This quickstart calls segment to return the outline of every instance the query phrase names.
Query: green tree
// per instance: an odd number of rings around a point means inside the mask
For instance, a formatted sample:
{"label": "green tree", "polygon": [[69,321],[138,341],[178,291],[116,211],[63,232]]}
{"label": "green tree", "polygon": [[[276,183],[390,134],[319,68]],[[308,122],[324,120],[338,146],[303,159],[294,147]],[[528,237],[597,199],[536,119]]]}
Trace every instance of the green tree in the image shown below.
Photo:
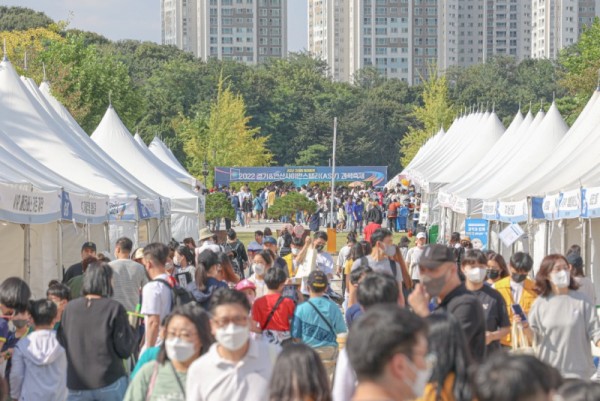
{"label": "green tree", "polygon": [[220,192],[214,192],[206,195],[206,204],[205,208],[206,212],[206,220],[209,221],[219,218],[235,219],[235,211],[233,207],[229,201],[224,193]]}
{"label": "green tree", "polygon": [[270,164],[272,156],[266,146],[266,142],[268,138],[259,136],[259,129],[248,127],[250,119],[246,114],[246,110],[243,98],[239,95],[235,95],[229,87],[224,88],[225,82],[222,77],[218,85],[217,98],[210,108],[210,113],[206,116],[199,112],[193,120],[182,116],[178,126],[178,134],[182,135],[185,139],[184,149],[188,158],[187,165],[191,173],[199,176],[204,160],[208,162],[211,171],[209,176],[211,182],[213,178],[213,166],[264,166]]}
{"label": "green tree", "polygon": [[324,145],[320,144],[315,144],[307,146],[307,148],[299,152],[298,156],[295,160],[295,164],[302,166],[321,165],[331,154],[331,149]]}
{"label": "green tree", "polygon": [[47,28],[55,22],[42,12],[38,12],[28,8],[20,7],[14,7],[0,6],[0,31],[22,31],[34,28]]}
{"label": "green tree", "polygon": [[445,76],[439,76],[432,71],[428,80],[424,82],[423,101],[423,105],[414,107],[413,115],[420,125],[409,127],[408,134],[401,139],[401,162],[403,166],[407,166],[427,139],[434,135],[442,127],[447,130],[455,117],[456,113],[448,97],[447,81]]}
{"label": "green tree", "polygon": [[135,126],[136,122],[143,113],[143,99],[133,86],[127,66],[118,60],[112,55],[100,53],[95,45],[85,45],[86,35],[68,33],[64,41],[52,41],[41,55],[41,59],[45,62],[54,93],[65,105],[85,131],[92,132],[99,123],[109,104],[110,99],[125,124],[132,130]]}
{"label": "green tree", "polygon": [[304,195],[295,192],[291,192],[282,197],[277,197],[273,205],[269,207],[269,216],[278,219],[286,215],[292,219],[297,211],[304,211],[311,214],[315,212],[317,208],[317,205],[314,201],[310,200]]}

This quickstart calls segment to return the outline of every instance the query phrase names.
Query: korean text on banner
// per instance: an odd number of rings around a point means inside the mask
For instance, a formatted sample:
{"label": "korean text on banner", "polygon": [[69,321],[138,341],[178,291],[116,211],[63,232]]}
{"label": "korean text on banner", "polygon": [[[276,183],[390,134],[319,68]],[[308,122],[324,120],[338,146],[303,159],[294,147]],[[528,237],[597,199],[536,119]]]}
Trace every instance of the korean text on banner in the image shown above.
{"label": "korean text on banner", "polygon": [[513,223],[501,232],[499,233],[498,237],[506,247],[510,246],[525,234],[523,230],[518,224]]}
{"label": "korean text on banner", "polygon": [[473,245],[474,249],[484,250],[488,250],[488,236],[489,222],[484,219],[465,219],[465,235],[469,236]]}

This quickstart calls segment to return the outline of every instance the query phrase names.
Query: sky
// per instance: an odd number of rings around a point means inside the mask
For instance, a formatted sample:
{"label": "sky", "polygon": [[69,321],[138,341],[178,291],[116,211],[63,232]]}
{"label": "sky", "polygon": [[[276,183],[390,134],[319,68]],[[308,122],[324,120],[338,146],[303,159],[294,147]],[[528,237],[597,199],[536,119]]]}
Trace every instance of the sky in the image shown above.
{"label": "sky", "polygon": [[[70,20],[69,27],[98,33],[112,40],[129,39],[146,40],[160,43],[161,30],[160,25],[160,0],[0,0],[0,5],[28,7],[45,13],[54,20]],[[299,51],[307,48],[307,0],[288,0],[288,51]]]}

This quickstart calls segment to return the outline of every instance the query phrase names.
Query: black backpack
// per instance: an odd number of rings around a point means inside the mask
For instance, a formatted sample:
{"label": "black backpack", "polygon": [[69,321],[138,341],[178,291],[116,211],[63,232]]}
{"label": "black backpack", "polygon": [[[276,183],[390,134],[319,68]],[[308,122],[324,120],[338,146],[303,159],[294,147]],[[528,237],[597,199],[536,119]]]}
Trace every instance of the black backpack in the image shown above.
{"label": "black backpack", "polygon": [[171,306],[171,310],[177,306],[183,305],[196,301],[190,291],[178,285],[171,286],[169,282],[163,279],[158,278],[153,280],[154,281],[159,282],[169,287],[171,291],[172,302]]}

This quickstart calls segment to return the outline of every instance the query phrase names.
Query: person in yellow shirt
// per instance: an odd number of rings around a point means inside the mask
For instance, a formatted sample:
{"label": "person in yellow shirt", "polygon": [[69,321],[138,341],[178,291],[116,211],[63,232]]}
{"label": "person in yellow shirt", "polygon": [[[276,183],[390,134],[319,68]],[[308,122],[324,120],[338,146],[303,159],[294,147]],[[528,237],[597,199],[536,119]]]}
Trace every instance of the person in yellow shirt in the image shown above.
{"label": "person in yellow shirt", "polygon": [[[505,300],[510,320],[513,322],[514,313],[512,305],[516,304],[520,305],[525,315],[529,314],[530,309],[538,295],[535,289],[535,282],[528,277],[533,267],[533,260],[529,254],[522,252],[517,252],[510,258],[509,265],[510,276],[497,281],[493,286],[502,296]],[[501,344],[507,347],[511,347],[511,336],[509,334],[501,340]]]}

